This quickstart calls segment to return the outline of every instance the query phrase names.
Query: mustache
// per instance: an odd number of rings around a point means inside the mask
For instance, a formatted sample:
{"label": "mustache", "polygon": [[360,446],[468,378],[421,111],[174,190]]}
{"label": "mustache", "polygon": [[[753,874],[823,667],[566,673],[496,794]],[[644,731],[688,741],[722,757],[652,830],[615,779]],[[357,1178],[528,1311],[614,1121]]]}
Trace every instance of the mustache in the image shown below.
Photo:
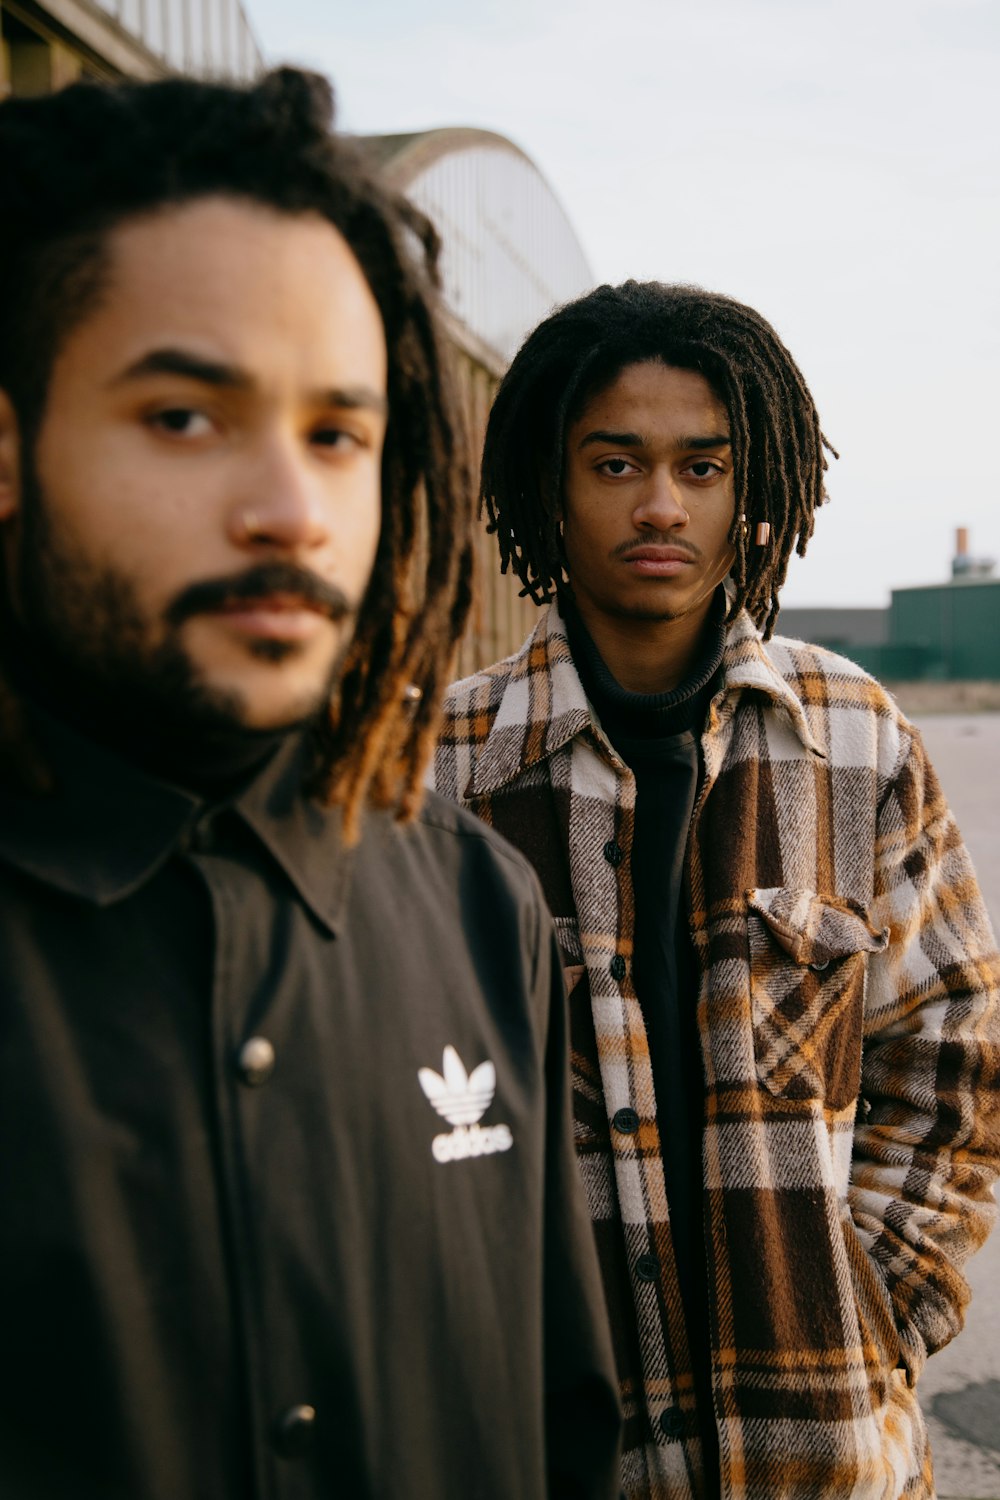
{"label": "mustache", "polygon": [[261,564],[234,576],[204,580],[189,586],[173,599],[166,612],[166,620],[175,627],[195,615],[224,608],[234,603],[265,598],[275,595],[290,595],[338,622],[353,612],[353,605],[341,589],[305,569],[289,563],[272,562]]}

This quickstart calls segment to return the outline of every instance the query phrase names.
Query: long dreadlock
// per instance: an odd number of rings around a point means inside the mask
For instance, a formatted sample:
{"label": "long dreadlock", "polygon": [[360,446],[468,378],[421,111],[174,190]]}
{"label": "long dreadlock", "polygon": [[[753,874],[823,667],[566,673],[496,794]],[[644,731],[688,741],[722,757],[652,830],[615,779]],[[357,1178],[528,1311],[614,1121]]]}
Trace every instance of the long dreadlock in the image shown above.
{"label": "long dreadlock", "polygon": [[[746,608],[767,639],[773,631],[781,589],[793,549],[803,556],[813,531],[815,509],[824,501],[825,450],[837,455],[822,434],[814,401],[795,362],[770,325],[752,309],[732,299],[691,286],[629,281],[617,287],[605,285],[552,313],[525,341],[500,385],[489,420],[482,464],[481,501],[500,548],[502,571],[513,569],[536,604],[550,600],[565,579],[558,524],[564,478],[566,432],[588,400],[612,383],[626,365],[654,360],[702,374],[729,413],[736,501],[729,539],[734,549],[735,608]],[[756,527],[762,522],[770,524],[769,546],[755,546]]]}
{"label": "long dreadlock", "polygon": [[[333,134],[333,97],[325,79],[283,68],[248,88],[173,79],[151,84],[75,85],[46,99],[10,100],[0,105],[0,200],[4,205],[4,230],[0,240],[0,387],[11,399],[28,452],[44,412],[48,376],[62,340],[99,297],[107,267],[107,238],[123,222],[205,196],[227,195],[293,214],[318,212],[341,232],[362,268],[382,315],[388,353],[389,420],[382,461],[383,521],[376,559],[338,691],[319,733],[315,795],[343,806],[349,838],[366,800],[409,818],[416,808],[454,645],[462,632],[470,597],[471,543],[466,438],[436,317],[438,239],[430,223],[407,203],[378,186],[355,145]],[[45,777],[25,739],[17,698],[0,665],[0,753],[35,785]]]}

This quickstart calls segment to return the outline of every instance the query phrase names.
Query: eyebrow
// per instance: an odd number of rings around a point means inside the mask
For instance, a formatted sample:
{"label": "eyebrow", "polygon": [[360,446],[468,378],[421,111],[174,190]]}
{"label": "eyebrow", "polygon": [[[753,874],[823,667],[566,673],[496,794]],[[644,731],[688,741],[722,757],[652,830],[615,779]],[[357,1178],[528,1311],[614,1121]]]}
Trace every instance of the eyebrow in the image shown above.
{"label": "eyebrow", "polygon": [[590,445],[604,444],[623,447],[640,447],[645,445],[645,440],[641,435],[630,432],[614,432],[606,430],[594,430],[583,437],[578,445],[580,449]]}
{"label": "eyebrow", "polygon": [[[115,386],[161,374],[174,375],[216,388],[245,392],[254,389],[256,382],[249,372],[231,364],[207,359],[182,349],[164,348],[151,351],[120,372],[109,384]],[[343,409],[368,409],[384,415],[388,410],[388,401],[384,395],[365,385],[326,388],[313,393],[318,403]]]}
{"label": "eyebrow", "polygon": [[[578,445],[581,450],[588,445],[606,445],[629,448],[646,447],[646,439],[633,432],[616,432],[598,429],[586,434]],[[729,446],[731,441],[728,434],[711,434],[702,436],[688,436],[680,438],[675,445],[679,448],[701,450]]]}

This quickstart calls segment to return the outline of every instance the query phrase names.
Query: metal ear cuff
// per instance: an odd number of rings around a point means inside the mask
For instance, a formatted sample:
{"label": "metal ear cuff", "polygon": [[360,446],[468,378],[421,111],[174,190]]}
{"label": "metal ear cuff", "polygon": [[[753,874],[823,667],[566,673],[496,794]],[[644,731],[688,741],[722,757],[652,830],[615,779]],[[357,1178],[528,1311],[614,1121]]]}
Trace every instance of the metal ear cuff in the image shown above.
{"label": "metal ear cuff", "polygon": [[[767,546],[770,538],[770,522],[762,521],[757,524],[755,532],[755,545],[759,547]],[[738,517],[742,536],[747,536],[749,528],[746,513],[741,513]]]}

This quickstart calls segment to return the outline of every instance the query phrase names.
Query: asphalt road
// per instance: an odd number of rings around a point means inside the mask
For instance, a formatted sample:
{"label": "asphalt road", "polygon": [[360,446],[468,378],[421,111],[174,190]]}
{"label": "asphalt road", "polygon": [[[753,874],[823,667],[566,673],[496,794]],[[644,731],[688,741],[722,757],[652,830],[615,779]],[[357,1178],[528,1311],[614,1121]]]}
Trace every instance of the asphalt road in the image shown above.
{"label": "asphalt road", "polygon": [[[973,1295],[965,1329],[952,1343],[929,1361],[918,1384],[934,1450],[937,1495],[953,1500],[1000,1500],[1000,1227],[968,1266],[967,1274]],[[1000,930],[1000,714],[926,716],[916,721],[969,848],[996,931]]]}

